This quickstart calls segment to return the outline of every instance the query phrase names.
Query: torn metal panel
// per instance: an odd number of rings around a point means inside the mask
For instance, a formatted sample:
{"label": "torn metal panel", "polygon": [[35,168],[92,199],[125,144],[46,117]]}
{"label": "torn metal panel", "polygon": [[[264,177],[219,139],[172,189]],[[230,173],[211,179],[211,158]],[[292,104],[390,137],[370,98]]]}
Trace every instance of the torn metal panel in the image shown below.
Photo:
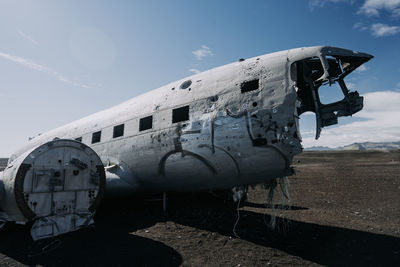
{"label": "torn metal panel", "polygon": [[72,213],[60,215],[41,217],[36,219],[31,229],[31,235],[34,240],[38,240],[48,238],[75,231],[88,226],[94,223],[93,218],[94,214],[89,212],[85,213]]}

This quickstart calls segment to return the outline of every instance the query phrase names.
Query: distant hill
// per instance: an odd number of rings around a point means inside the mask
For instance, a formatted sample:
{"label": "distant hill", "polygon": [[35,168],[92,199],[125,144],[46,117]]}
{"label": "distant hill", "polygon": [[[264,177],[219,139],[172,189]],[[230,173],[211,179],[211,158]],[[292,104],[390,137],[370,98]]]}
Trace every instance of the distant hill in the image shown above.
{"label": "distant hill", "polygon": [[303,149],[306,151],[332,151],[332,150],[336,151],[343,150],[356,150],[360,151],[367,150],[378,150],[385,151],[396,150],[400,149],[400,141],[396,142],[371,142],[355,143],[341,147],[332,148],[323,146],[316,146]]}
{"label": "distant hill", "polygon": [[326,151],[335,150],[335,149],[325,146],[312,146],[314,147],[304,148],[304,151]]}
{"label": "distant hill", "polygon": [[395,150],[400,149],[400,142],[366,142],[362,143],[353,143],[353,144],[342,147],[341,150]]}

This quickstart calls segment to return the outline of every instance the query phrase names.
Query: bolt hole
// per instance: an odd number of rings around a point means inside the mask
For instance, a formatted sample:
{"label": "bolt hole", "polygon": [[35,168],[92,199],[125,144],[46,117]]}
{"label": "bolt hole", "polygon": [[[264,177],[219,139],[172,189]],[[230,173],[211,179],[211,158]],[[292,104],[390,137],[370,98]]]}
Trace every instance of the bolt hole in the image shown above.
{"label": "bolt hole", "polygon": [[216,95],[217,96],[213,96],[208,99],[212,102],[216,102],[218,100],[218,96]]}
{"label": "bolt hole", "polygon": [[254,102],[252,103],[253,107],[257,107],[258,103],[256,102]]}
{"label": "bolt hole", "polygon": [[76,177],[79,173],[79,170],[74,170],[73,173]]}

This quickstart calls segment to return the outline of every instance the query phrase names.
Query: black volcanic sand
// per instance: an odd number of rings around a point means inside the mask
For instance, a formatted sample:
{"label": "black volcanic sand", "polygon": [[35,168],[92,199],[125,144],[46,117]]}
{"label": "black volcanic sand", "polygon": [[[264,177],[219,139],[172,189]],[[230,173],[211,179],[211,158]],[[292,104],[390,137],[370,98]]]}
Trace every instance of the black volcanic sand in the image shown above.
{"label": "black volcanic sand", "polygon": [[[0,233],[0,265],[87,265],[96,266],[111,265],[150,266],[215,266],[219,265],[238,266],[294,265],[367,266],[400,266],[400,152],[306,152],[296,158],[294,164],[297,174],[290,178],[291,210],[281,201],[278,189],[275,198],[275,209],[271,209],[271,205],[265,205],[267,193],[259,187],[250,190],[248,202],[240,211],[240,219],[236,229],[239,239],[232,232],[237,214],[230,203],[208,193],[168,195],[168,213],[162,213],[162,202],[154,198],[132,198],[104,200],[95,218],[96,226],[50,240],[33,243],[27,226],[10,225]],[[269,221],[273,212],[277,215],[277,229],[271,230],[263,223]]]}

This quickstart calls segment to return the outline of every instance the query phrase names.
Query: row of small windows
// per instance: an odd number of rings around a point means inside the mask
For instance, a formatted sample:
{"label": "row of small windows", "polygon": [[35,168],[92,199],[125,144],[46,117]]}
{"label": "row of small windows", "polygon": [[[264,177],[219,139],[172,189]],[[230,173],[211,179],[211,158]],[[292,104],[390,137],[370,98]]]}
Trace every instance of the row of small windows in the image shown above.
{"label": "row of small windows", "polygon": [[[172,123],[175,123],[189,120],[189,106],[184,106],[179,108],[173,109],[172,114]],[[143,131],[154,128],[153,127],[153,117],[152,115],[139,119],[139,131]],[[113,127],[113,138],[115,138],[120,137],[124,135],[124,124],[121,124]],[[92,138],[91,142],[92,144],[99,143],[101,140],[101,131],[97,131],[92,134]],[[79,137],[74,140],[81,142],[82,142],[82,137]]]}
{"label": "row of small windows", "polygon": [[[173,109],[172,116],[172,122],[175,123],[183,121],[189,120],[189,106],[184,106],[179,108]],[[242,93],[250,92],[259,88],[259,78],[254,80],[248,81],[241,83],[240,88]],[[152,129],[153,125],[153,117],[154,116],[150,115],[139,120],[139,131],[144,131],[150,129]],[[114,126],[113,133],[113,138],[120,137],[124,135],[124,124]],[[101,130],[92,134],[92,144],[97,143],[101,141]],[[180,88],[185,89],[189,87],[193,83],[189,80],[181,84]],[[82,143],[82,137],[74,139]]]}

